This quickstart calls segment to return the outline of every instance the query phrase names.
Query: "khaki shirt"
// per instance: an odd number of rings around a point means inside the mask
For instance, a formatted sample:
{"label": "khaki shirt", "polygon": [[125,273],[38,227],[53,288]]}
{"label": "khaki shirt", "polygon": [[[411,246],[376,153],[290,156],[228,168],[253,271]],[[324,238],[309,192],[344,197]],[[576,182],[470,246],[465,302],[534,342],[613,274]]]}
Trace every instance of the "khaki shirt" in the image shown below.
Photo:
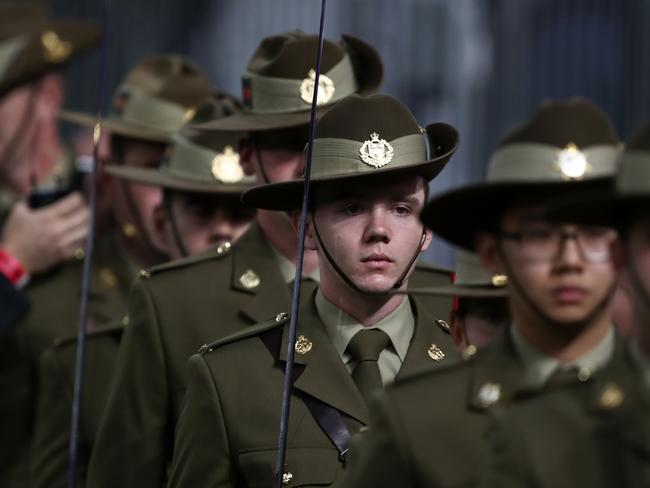
{"label": "khaki shirt", "polygon": [[[413,335],[415,321],[409,300],[403,299],[400,305],[390,314],[371,327],[383,330],[389,337],[391,342],[389,346],[380,353],[378,364],[383,384],[387,385],[393,382],[403,363]],[[355,334],[365,328],[362,324],[326,299],[319,288],[315,298],[316,309],[335,348],[348,370],[352,372],[356,366],[347,350],[348,345]]]}
{"label": "khaki shirt", "polygon": [[510,328],[511,339],[516,352],[522,361],[527,384],[532,387],[542,387],[555,372],[561,369],[577,368],[579,376],[587,378],[595,371],[606,365],[613,356],[615,344],[615,335],[613,326],[610,326],[604,338],[593,348],[582,356],[567,364],[562,365],[558,360],[547,355],[527,340],[519,331],[515,324]]}

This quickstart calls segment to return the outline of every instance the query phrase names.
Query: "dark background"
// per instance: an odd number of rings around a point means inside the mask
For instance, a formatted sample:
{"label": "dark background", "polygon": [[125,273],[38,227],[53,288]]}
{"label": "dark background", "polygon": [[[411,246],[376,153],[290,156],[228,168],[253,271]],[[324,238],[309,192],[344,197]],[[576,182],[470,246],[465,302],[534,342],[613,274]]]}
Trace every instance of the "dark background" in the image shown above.
{"label": "dark background", "polygon": [[[504,131],[525,119],[544,99],[563,99],[578,95],[594,99],[610,116],[623,139],[650,116],[650,31],[650,0],[328,0],[325,33],[332,39],[344,31],[371,42],[381,53],[387,70],[383,89],[409,105],[422,125],[435,121],[451,122],[461,132],[461,149],[432,186],[433,193],[482,178],[491,149]],[[319,0],[114,0],[110,1],[107,69],[102,71],[99,50],[67,69],[68,108],[96,111],[100,79],[104,77],[108,92],[101,102],[105,109],[112,91],[131,65],[147,54],[159,52],[183,53],[193,58],[219,88],[239,95],[239,76],[262,36],[298,28],[310,33],[318,30]],[[52,15],[82,17],[104,23],[103,0],[49,0]],[[446,244],[436,241],[427,257],[445,265],[453,263],[453,252]]]}

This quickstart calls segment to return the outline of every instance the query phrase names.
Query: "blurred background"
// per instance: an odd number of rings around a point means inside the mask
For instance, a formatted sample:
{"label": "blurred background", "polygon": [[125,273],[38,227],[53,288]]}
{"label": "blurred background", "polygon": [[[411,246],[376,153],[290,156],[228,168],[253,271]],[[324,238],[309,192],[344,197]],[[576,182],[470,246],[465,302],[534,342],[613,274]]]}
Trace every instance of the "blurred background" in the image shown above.
{"label": "blurred background", "polygon": [[[502,133],[525,119],[544,99],[564,99],[580,95],[594,100],[607,112],[624,139],[650,115],[650,0],[329,0],[326,15],[326,35],[332,39],[345,32],[362,38],[376,46],[384,59],[386,74],[383,91],[401,99],[411,108],[422,125],[439,120],[456,125],[461,135],[461,146],[453,160],[432,184],[433,193],[482,179],[489,155]],[[67,108],[97,111],[99,78],[104,77],[107,88],[102,104],[106,110],[111,92],[132,65],[145,55],[162,52],[182,53],[193,58],[206,72],[217,87],[237,95],[240,91],[240,76],[251,54],[263,36],[297,28],[314,33],[318,30],[320,0],[111,0],[109,16],[108,67],[103,73],[99,49],[69,67],[65,75],[68,83]],[[48,0],[53,16],[82,17],[104,23],[103,0]],[[445,265],[453,265],[453,249],[437,240],[427,253],[427,259]]]}

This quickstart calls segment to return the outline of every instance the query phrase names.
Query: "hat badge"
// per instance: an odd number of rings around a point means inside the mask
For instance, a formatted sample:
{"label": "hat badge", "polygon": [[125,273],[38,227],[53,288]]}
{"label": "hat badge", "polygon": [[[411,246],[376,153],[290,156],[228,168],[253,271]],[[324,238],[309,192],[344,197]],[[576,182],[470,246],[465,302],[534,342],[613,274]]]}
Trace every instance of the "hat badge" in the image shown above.
{"label": "hat badge", "polygon": [[578,180],[583,178],[588,171],[589,168],[587,159],[584,153],[574,144],[570,143],[563,149],[559,152],[557,162],[559,169],[566,178]]}
{"label": "hat badge", "polygon": [[222,152],[217,153],[212,162],[211,172],[216,179],[226,183],[235,183],[243,179],[244,173],[240,163],[240,158],[238,153],[229,145],[227,145]]}
{"label": "hat badge", "polygon": [[506,275],[502,274],[496,274],[492,276],[491,280],[492,286],[497,287],[503,287],[507,285],[508,279]]}
{"label": "hat badge", "polygon": [[[326,104],[330,101],[334,94],[335,88],[333,81],[328,77],[321,73],[319,77],[318,91],[316,104],[318,106]],[[312,103],[314,92],[316,74],[314,70],[310,69],[306,78],[302,80],[300,87],[300,95],[302,100],[307,103]]]}
{"label": "hat badge", "polygon": [[56,32],[48,30],[43,32],[40,39],[43,50],[44,57],[48,62],[57,63],[65,61],[69,56],[72,50],[72,44],[68,41],[62,40]]}
{"label": "hat badge", "polygon": [[394,154],[394,148],[384,139],[380,139],[380,136],[374,131],[370,136],[370,140],[365,140],[359,150],[360,157],[363,162],[375,168],[380,168],[388,164],[392,161]]}

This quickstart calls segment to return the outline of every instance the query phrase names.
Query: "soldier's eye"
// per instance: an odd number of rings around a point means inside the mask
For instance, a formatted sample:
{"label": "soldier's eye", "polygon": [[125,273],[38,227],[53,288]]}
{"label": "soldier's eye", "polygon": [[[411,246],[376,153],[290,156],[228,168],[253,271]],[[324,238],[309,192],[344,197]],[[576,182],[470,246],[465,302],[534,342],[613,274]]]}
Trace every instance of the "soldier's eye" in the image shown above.
{"label": "soldier's eye", "polygon": [[346,214],[351,215],[356,215],[360,213],[362,209],[362,207],[358,204],[354,203],[350,203],[345,206],[344,210]]}

